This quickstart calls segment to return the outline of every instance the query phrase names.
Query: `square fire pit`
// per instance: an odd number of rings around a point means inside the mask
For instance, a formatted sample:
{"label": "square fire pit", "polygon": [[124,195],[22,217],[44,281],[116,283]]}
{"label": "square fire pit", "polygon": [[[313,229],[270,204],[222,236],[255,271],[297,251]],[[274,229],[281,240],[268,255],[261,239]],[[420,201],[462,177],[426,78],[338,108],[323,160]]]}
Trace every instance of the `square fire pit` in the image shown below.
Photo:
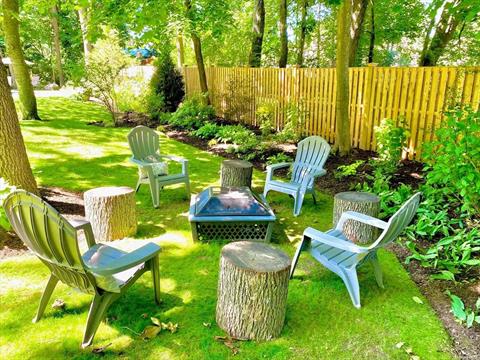
{"label": "square fire pit", "polygon": [[197,195],[192,197],[189,215],[189,219],[191,223],[193,239],[206,242],[227,240],[228,241],[269,241],[271,236],[272,230],[276,217],[272,210],[264,198],[254,193],[247,187],[209,187]]}

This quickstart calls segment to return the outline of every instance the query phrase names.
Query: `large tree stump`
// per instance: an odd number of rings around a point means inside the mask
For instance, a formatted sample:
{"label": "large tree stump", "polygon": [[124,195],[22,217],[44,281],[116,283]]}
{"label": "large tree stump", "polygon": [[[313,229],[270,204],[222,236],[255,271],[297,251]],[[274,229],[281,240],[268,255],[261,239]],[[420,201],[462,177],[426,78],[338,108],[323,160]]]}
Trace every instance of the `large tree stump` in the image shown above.
{"label": "large tree stump", "polygon": [[218,298],[216,312],[216,323],[231,336],[239,339],[268,340],[279,336],[283,326],[285,317],[290,266],[291,260],[286,254],[265,244],[254,242],[241,241],[228,244],[222,250],[220,264],[220,271],[218,287]]}
{"label": "large tree stump", "polygon": [[135,194],[134,190],[128,187],[101,187],[86,191],[84,194],[85,214],[87,220],[91,223],[94,235],[97,241],[110,241],[124,238],[135,234],[137,229],[135,202]]}
{"label": "large tree stump", "polygon": [[[334,227],[338,222],[342,213],[346,211],[354,211],[375,217],[378,217],[380,208],[380,201],[379,197],[373,194],[364,192],[342,192],[335,195],[334,200],[333,221]],[[343,232],[348,239],[356,243],[363,244],[369,243],[375,240],[378,236],[378,229],[371,226],[354,221],[349,220],[344,224]]]}
{"label": "large tree stump", "polygon": [[253,166],[250,162],[242,160],[223,160],[221,167],[221,187],[240,187],[244,186],[251,187],[253,168]]}

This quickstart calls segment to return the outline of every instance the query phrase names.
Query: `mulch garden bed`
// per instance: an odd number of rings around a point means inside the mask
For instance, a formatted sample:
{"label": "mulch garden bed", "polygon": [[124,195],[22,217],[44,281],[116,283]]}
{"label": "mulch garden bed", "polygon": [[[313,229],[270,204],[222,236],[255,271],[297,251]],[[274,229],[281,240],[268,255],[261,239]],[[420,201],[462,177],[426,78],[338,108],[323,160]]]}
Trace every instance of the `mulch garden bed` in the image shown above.
{"label": "mulch garden bed", "polygon": [[[405,261],[410,252],[399,244],[393,244],[388,248],[394,252],[428,301],[441,320],[452,339],[456,353],[460,359],[480,359],[480,330],[477,325],[469,329],[455,321],[450,311],[450,300],[445,291],[449,290],[461,297],[468,306],[472,307],[476,300],[480,295],[480,281],[473,283],[460,282],[456,283],[430,279],[431,272],[414,260],[406,265]],[[317,185],[322,191],[333,195],[339,192],[351,190],[354,185],[364,182],[372,171],[367,160],[375,156],[375,152],[354,149],[349,157],[341,157],[331,154],[326,164],[327,175],[317,180]],[[84,211],[82,194],[63,189],[46,187],[40,189],[42,197],[68,218],[84,216]],[[226,147],[219,144],[210,147],[207,141],[191,135],[186,131],[179,130],[167,125],[163,129],[168,137],[220,156],[231,159],[238,158],[235,154],[226,151]],[[391,180],[393,186],[401,183],[408,184],[416,189],[423,181],[423,164],[415,161],[404,160]],[[28,250],[14,233],[0,234],[0,259],[25,254]],[[335,170],[341,165],[348,165],[359,160],[366,161],[359,168],[356,175],[340,179],[335,178]],[[293,158],[297,149],[294,145],[283,144],[268,150],[268,154],[264,154],[264,158],[282,152]],[[146,119],[140,119],[128,113],[122,120],[122,126],[133,127],[140,124],[155,127]],[[266,164],[261,158],[251,161],[258,170],[265,170]],[[219,118],[218,121],[224,125],[232,123]],[[92,123],[91,125],[103,126],[103,123]]]}

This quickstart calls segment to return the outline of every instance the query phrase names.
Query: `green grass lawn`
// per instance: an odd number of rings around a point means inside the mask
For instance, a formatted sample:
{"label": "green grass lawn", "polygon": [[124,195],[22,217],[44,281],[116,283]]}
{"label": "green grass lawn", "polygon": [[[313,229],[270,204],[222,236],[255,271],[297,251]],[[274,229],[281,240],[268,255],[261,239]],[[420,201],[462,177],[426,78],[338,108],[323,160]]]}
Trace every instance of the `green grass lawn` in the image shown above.
{"label": "green grass lawn", "polygon": [[[370,265],[360,271],[362,310],[355,309],[340,278],[325,269],[306,255],[302,255],[295,278],[290,282],[285,326],[279,339],[268,342],[241,342],[237,359],[410,359],[404,348],[409,348],[422,359],[452,359],[450,341],[439,320],[394,255],[382,250],[379,255],[384,274],[385,290],[378,289]],[[162,192],[160,209],[152,208],[149,190],[145,185],[137,196],[138,221],[139,225],[138,238],[156,238],[163,246],[160,263],[163,303],[158,307],[154,304],[150,273],[146,274],[119,300],[110,307],[107,323],[101,323],[93,347],[110,344],[104,357],[172,359],[225,359],[233,356],[228,348],[213,338],[224,333],[215,324],[216,290],[220,244],[193,244],[187,216],[189,203],[183,186],[171,187]],[[126,139],[129,129],[102,128],[86,125],[90,121],[109,119],[102,107],[64,99],[39,99],[40,113],[45,122],[23,121],[22,127],[34,173],[41,186],[55,186],[78,191],[106,185],[135,185],[137,169],[128,162],[129,150]],[[91,297],[62,285],[58,286],[52,298],[62,298],[67,304],[65,312],[48,307],[43,319],[35,325],[31,323],[49,271],[34,256],[25,256],[0,261],[0,353],[3,358],[94,358],[91,349],[81,350],[80,345]],[[325,231],[331,225],[332,198],[324,194],[316,207],[310,197],[305,200],[301,217],[292,217],[293,201],[286,196],[272,192],[268,198],[278,218],[271,241],[291,255],[305,227],[311,226]],[[207,186],[218,182],[221,158],[162,136],[161,152],[188,157],[192,192],[197,193]],[[161,332],[154,340],[144,341],[137,336],[149,322],[150,316],[180,324],[178,333]],[[254,172],[254,187],[261,192],[265,173]],[[411,299],[417,295],[426,302],[420,305]],[[406,344],[400,350],[395,345],[401,342]]]}

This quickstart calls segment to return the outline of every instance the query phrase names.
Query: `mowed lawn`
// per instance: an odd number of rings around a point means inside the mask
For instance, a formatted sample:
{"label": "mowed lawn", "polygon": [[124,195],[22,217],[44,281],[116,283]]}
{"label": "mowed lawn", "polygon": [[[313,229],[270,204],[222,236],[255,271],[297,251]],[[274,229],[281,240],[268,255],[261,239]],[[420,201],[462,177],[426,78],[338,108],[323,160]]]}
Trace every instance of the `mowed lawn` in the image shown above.
{"label": "mowed lawn", "polygon": [[[377,287],[371,266],[367,265],[360,272],[362,310],[355,309],[340,278],[323,268],[306,254],[301,257],[296,275],[290,283],[286,321],[280,338],[269,342],[241,342],[235,359],[410,359],[406,347],[422,359],[452,359],[450,340],[439,320],[394,255],[382,250],[379,255],[384,274],[385,291]],[[111,344],[105,351],[104,358],[173,359],[223,359],[233,357],[231,350],[213,338],[225,333],[215,325],[216,291],[221,244],[192,243],[188,218],[189,201],[182,186],[168,188],[162,192],[160,209],[153,209],[148,188],[144,186],[137,195],[138,231],[136,238],[154,238],[162,244],[161,269],[162,305],[155,306],[150,274],[146,274],[120,299],[111,306],[106,323],[102,323],[97,333],[93,347]],[[89,121],[108,120],[108,115],[100,106],[59,98],[39,98],[40,115],[45,121],[23,121],[22,128],[35,176],[40,185],[82,191],[101,186],[122,185],[135,187],[137,169],[127,161],[130,154],[126,138],[129,128],[104,128],[86,125]],[[0,261],[0,354],[3,359],[56,358],[95,358],[91,348],[82,350],[80,345],[91,297],[59,284],[51,299],[60,298],[66,302],[66,310],[55,310],[49,306],[43,319],[35,325],[31,323],[49,272],[35,257],[29,255]],[[292,256],[303,231],[308,225],[325,231],[331,226],[333,198],[322,194],[319,204],[315,206],[310,197],[305,200],[301,217],[293,218],[292,213],[293,201],[283,194],[270,193],[269,200],[277,216],[272,242]],[[197,193],[207,186],[218,183],[221,158],[161,136],[161,152],[188,158],[192,192]],[[154,340],[144,341],[137,335],[150,323],[149,316],[179,324],[178,333],[161,332]],[[254,187],[261,192],[265,173],[256,171],[254,175]],[[425,304],[414,302],[413,297],[422,298]]]}

